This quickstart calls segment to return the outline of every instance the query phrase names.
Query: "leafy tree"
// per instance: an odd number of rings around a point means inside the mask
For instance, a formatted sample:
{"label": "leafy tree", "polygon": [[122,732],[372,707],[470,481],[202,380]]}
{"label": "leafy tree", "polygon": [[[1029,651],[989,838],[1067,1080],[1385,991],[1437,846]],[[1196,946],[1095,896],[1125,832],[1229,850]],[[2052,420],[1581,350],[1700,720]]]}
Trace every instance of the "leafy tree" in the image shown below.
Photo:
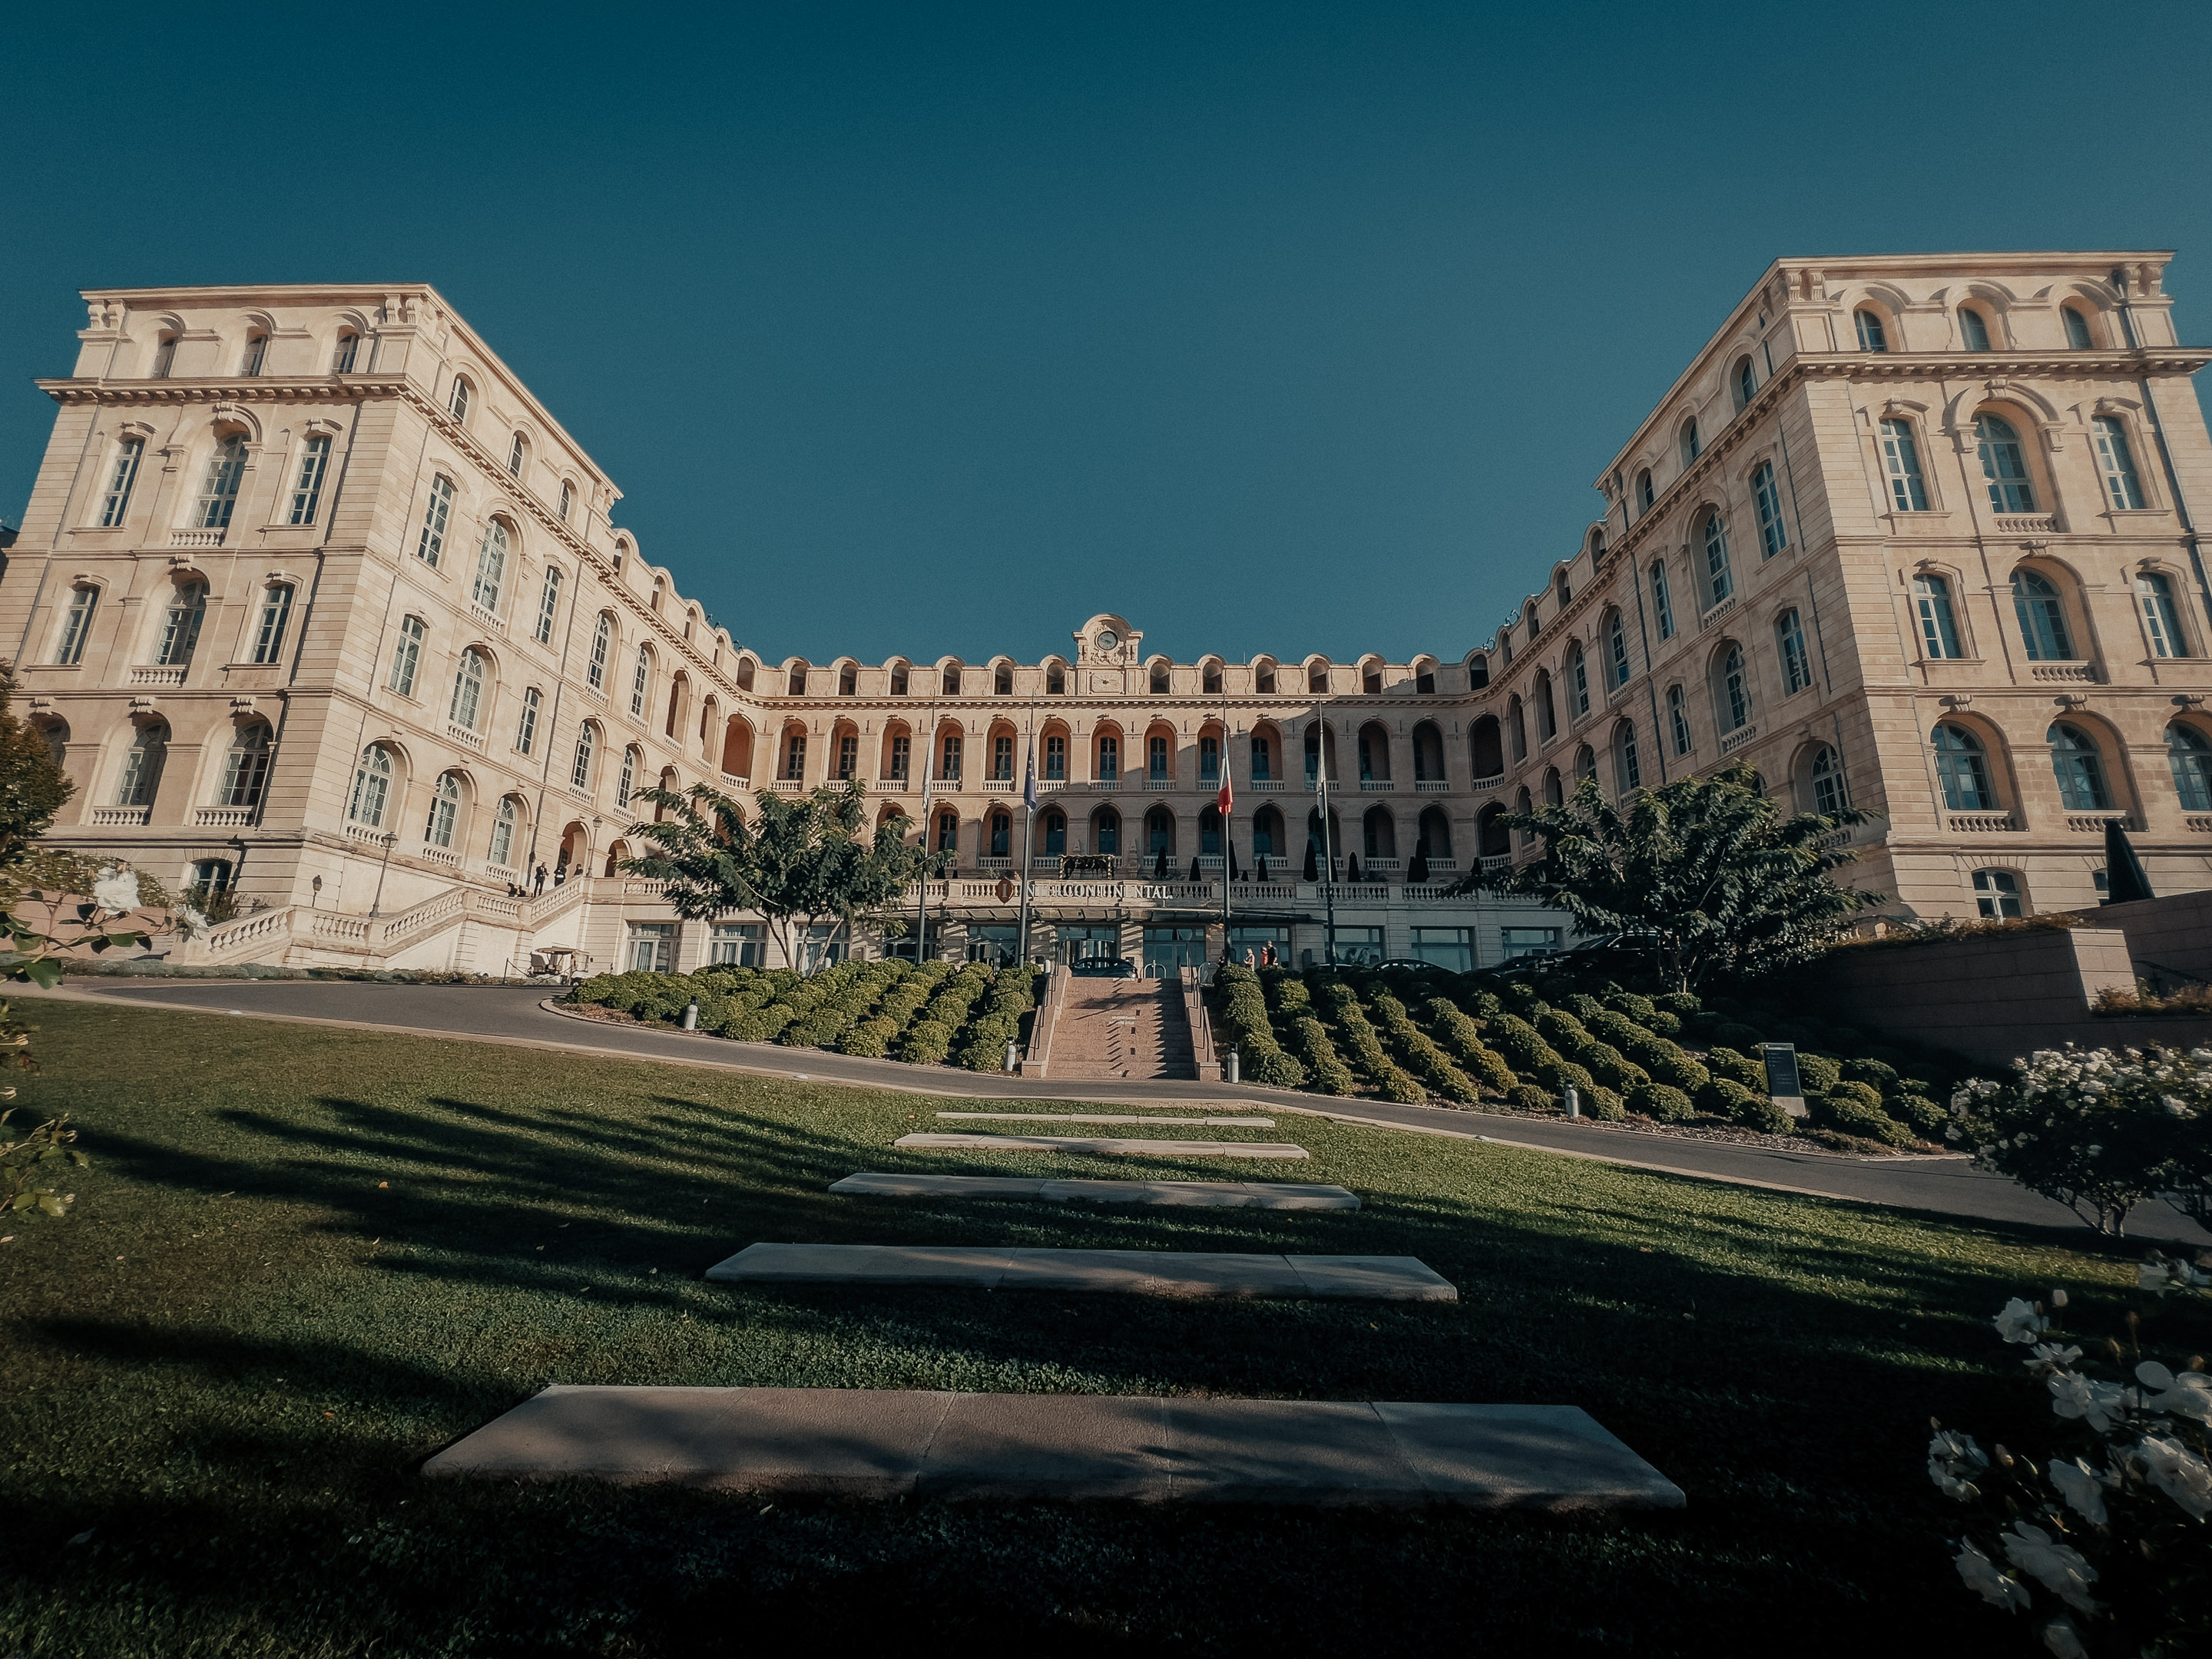
{"label": "leafy tree", "polygon": [[666,898],[678,915],[690,920],[708,920],[745,909],[760,914],[790,963],[796,961],[792,928],[833,920],[846,924],[896,902],[931,863],[927,853],[904,842],[909,819],[896,813],[868,836],[864,789],[857,781],[841,788],[825,787],[802,797],[759,790],[757,817],[749,822],[739,801],[702,782],[681,792],[656,788],[640,792],[636,799],[664,809],[659,821],[633,824],[628,832],[653,849],[623,864],[628,872],[666,884]]}
{"label": "leafy tree", "polygon": [[1825,844],[1837,829],[1867,822],[1866,812],[1788,816],[1762,793],[1752,768],[1741,763],[1710,776],[1686,778],[1638,793],[1619,806],[1606,801],[1591,777],[1563,805],[1505,815],[1504,823],[1541,838],[1544,856],[1520,866],[1472,872],[1449,890],[1463,894],[1483,889],[1541,899],[1571,915],[1583,935],[1622,934],[1649,947],[1657,973],[1678,989],[1687,989],[1717,974],[1751,976],[1815,955],[1863,908],[1881,902],[1881,895],[1838,886],[1828,873],[1855,856]]}
{"label": "leafy tree", "polygon": [[0,872],[14,867],[29,855],[33,842],[50,826],[58,812],[75,793],[75,785],[58,767],[43,738],[15,717],[9,708],[17,685],[12,667],[0,666]]}

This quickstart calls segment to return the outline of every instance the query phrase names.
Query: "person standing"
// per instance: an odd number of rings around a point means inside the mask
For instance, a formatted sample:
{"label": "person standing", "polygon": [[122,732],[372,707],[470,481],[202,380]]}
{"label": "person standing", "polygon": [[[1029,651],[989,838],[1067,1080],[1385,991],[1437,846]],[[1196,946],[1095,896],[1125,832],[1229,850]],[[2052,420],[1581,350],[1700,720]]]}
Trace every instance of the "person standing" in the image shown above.
{"label": "person standing", "polygon": [[542,896],[547,879],[548,872],[545,866],[542,861],[537,865],[534,873],[532,894],[532,897]]}

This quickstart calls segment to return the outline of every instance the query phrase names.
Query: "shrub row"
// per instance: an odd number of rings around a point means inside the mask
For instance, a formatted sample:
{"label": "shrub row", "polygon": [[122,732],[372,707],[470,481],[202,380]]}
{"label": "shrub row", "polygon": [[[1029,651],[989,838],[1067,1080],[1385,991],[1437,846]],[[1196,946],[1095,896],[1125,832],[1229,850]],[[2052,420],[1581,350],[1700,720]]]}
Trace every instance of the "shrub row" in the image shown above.
{"label": "shrub row", "polygon": [[1031,1007],[1035,972],[1025,965],[1002,969],[994,975],[982,1009],[963,1034],[953,1057],[956,1063],[973,1072],[998,1071],[1003,1068],[1006,1044],[1018,1039],[1022,1015]]}
{"label": "shrub row", "polygon": [[1333,981],[1322,985],[1321,1001],[1343,1036],[1354,1058],[1387,1098],[1403,1103],[1421,1103],[1428,1098],[1426,1092],[1390,1058],[1350,985]]}
{"label": "shrub row", "polygon": [[1403,1004],[1386,993],[1375,997],[1373,1006],[1377,1018],[1407,1069],[1427,1084],[1434,1093],[1460,1103],[1473,1103],[1480,1098],[1476,1085],[1453,1060],[1442,1046],[1416,1024]]}
{"label": "shrub row", "polygon": [[1284,1050],[1274,1032],[1258,974],[1241,965],[1226,964],[1218,971],[1214,988],[1223,1032],[1238,1052],[1243,1080],[1273,1087],[1299,1088],[1308,1080],[1305,1067]]}

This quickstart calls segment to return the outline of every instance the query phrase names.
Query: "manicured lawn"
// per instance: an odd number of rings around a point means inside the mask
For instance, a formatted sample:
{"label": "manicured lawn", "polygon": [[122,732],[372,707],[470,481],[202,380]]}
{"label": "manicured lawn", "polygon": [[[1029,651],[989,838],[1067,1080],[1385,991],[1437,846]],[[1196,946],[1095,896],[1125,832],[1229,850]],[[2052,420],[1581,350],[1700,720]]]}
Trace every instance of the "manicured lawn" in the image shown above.
{"label": "manicured lawn", "polygon": [[[837,1653],[867,1640],[901,1653],[1321,1651],[1736,1653],[2003,1651],[2021,1637],[1959,1591],[1940,1544],[1947,1516],[1919,1468],[1930,1412],[2001,1436],[2040,1414],[1986,1322],[2007,1296],[2066,1282],[2096,1328],[2133,1304],[2131,1271],[2078,1236],[1961,1224],[1694,1182],[1509,1148],[1291,1119],[1251,1137],[1297,1139],[1315,1160],[1235,1176],[1342,1182],[1369,1200],[1352,1215],[843,1200],[822,1188],[854,1170],[1219,1175],[1218,1165],[898,1153],[889,1144],[951,1102],[218,1017],[46,1003],[25,1107],[71,1111],[94,1158],[70,1221],[19,1225],[0,1252],[0,1654],[122,1656]],[[427,1455],[552,1382],[757,1384],[1562,1402],[1583,1405],[1689,1492],[1686,1513],[1602,1520],[1425,1512],[855,1504],[653,1490],[425,1483],[413,1471]],[[1418,1255],[1462,1287],[1460,1304],[1221,1304],[959,1291],[736,1291],[701,1283],[704,1267],[753,1240],[960,1242]]]}

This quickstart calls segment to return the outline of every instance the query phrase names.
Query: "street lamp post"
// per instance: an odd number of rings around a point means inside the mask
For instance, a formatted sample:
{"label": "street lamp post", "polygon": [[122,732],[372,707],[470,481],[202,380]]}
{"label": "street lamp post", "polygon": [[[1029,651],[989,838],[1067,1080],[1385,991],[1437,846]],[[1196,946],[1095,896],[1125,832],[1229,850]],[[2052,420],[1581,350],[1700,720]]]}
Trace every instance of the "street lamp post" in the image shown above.
{"label": "street lamp post", "polygon": [[380,912],[380,900],[392,850],[398,839],[397,832],[387,832],[381,839],[385,847],[384,857],[380,870],[380,878],[368,917],[372,921],[379,918]]}

